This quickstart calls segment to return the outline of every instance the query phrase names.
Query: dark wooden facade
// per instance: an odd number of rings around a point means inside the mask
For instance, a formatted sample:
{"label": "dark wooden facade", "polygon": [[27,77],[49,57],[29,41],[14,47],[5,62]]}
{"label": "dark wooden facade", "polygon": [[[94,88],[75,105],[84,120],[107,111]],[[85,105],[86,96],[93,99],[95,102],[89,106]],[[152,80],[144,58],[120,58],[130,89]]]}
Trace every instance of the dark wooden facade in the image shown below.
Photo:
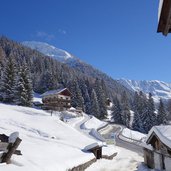
{"label": "dark wooden facade", "polygon": [[171,169],[171,148],[162,142],[160,138],[153,132],[149,138],[148,139],[146,143],[148,144],[146,145],[151,145],[152,147],[152,149],[147,149],[149,148],[144,147],[144,163],[150,168],[154,169],[170,171]]}
{"label": "dark wooden facade", "polygon": [[98,143],[95,143],[91,144],[85,147],[83,151],[86,152],[90,152],[94,154],[97,160],[98,159],[102,158],[102,145],[99,145]]}
{"label": "dark wooden facade", "polygon": [[163,4],[161,10],[161,14],[160,12],[158,27],[157,31],[158,33],[161,32],[163,33],[163,35],[167,36],[167,34],[171,32],[171,0],[163,0]]}
{"label": "dark wooden facade", "polygon": [[49,93],[44,93],[42,100],[43,104],[42,108],[45,110],[49,110],[62,111],[67,109],[71,107],[71,94],[69,90],[65,88],[65,89],[60,90],[52,91]]}
{"label": "dark wooden facade", "polygon": [[94,147],[88,150],[88,151],[93,153],[95,155],[96,159],[101,159],[102,157],[102,147],[101,146],[97,146],[95,147]]}

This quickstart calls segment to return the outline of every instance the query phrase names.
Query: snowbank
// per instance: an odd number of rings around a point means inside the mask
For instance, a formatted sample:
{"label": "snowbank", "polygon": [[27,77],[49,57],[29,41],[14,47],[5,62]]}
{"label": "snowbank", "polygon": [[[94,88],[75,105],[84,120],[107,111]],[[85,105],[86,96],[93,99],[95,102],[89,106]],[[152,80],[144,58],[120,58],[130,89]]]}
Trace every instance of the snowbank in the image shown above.
{"label": "snowbank", "polygon": [[95,117],[93,116],[92,115],[91,119],[90,119],[86,122],[85,122],[83,127],[86,129],[92,129],[93,128],[97,130],[98,129],[106,125],[108,123],[101,121]]}
{"label": "snowbank", "polygon": [[13,132],[19,132],[22,142],[19,147],[23,155],[19,156],[13,155],[12,160],[12,164],[8,165],[4,164],[0,165],[0,170],[7,171],[15,171],[13,170],[22,171],[63,171],[88,161],[94,158],[94,155],[90,153],[85,153],[81,150],[86,146],[96,142],[96,141],[88,137],[75,129],[70,125],[60,121],[58,117],[54,115],[52,116],[44,111],[30,108],[15,106],[0,104],[0,118],[1,122],[0,127],[0,133],[5,133],[3,134],[9,135]]}
{"label": "snowbank", "polygon": [[146,138],[147,135],[136,131],[131,130],[127,128],[124,128],[122,132],[122,135],[127,138],[135,140],[140,141]]}
{"label": "snowbank", "polygon": [[[86,171],[132,171],[136,170],[138,163],[143,161],[143,158],[136,153],[129,150],[123,149],[125,148],[115,147],[115,152],[117,152],[118,153],[116,157],[115,156],[113,160],[107,160],[103,159],[99,160],[88,168],[87,167]],[[139,171],[141,171],[140,169]]]}
{"label": "snowbank", "polygon": [[97,130],[93,128],[93,130],[92,128],[89,134],[98,140],[104,142],[106,141]]}

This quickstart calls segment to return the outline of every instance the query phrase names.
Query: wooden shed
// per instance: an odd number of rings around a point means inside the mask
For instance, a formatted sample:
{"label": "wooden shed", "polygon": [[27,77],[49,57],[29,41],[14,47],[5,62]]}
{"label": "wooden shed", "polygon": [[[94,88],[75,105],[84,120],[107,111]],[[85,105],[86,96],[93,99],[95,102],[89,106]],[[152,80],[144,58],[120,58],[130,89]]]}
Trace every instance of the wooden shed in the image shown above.
{"label": "wooden shed", "polygon": [[147,137],[146,144],[146,146],[144,146],[144,161],[145,163],[149,168],[168,171],[171,171],[171,126],[154,126],[150,131]]}
{"label": "wooden shed", "polygon": [[99,143],[94,143],[92,144],[91,144],[85,147],[84,150],[84,151],[93,153],[95,155],[96,159],[101,159],[102,157],[102,145],[97,144]]}
{"label": "wooden shed", "polygon": [[171,0],[160,0],[159,4],[158,17],[158,25],[157,32],[160,33],[160,31],[163,35],[167,36],[167,34],[171,32]]}

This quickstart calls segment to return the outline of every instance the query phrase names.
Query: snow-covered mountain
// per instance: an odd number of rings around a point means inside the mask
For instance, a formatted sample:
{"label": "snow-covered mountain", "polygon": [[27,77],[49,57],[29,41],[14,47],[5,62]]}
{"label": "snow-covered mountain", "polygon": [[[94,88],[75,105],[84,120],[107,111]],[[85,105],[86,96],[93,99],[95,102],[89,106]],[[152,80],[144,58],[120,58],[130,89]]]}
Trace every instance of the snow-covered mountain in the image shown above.
{"label": "snow-covered mountain", "polygon": [[45,55],[49,56],[63,63],[64,63],[75,70],[77,72],[82,73],[89,77],[89,76],[93,78],[98,78],[103,79],[108,87],[110,87],[112,93],[113,92],[115,94],[121,94],[119,93],[125,91],[130,95],[128,96],[132,96],[134,94],[126,88],[115,80],[110,77],[104,73],[90,65],[82,61],[78,58],[65,51],[43,42],[30,41],[26,41],[22,43],[23,45],[40,52]]}
{"label": "snow-covered mountain", "polygon": [[61,62],[65,62],[67,60],[72,60],[76,59],[75,60],[77,59],[72,55],[66,51],[55,47],[44,42],[30,41],[25,41],[21,43],[26,46],[31,48],[32,49],[36,50],[44,54],[45,55],[52,57],[56,59]]}
{"label": "snow-covered mountain", "polygon": [[162,81],[154,80],[148,81],[144,80],[140,81],[131,80],[121,79],[117,81],[129,89],[133,91],[141,91],[147,94],[150,92],[151,92],[155,101],[158,102],[161,97],[162,99],[165,100],[171,99],[171,83],[167,83]]}

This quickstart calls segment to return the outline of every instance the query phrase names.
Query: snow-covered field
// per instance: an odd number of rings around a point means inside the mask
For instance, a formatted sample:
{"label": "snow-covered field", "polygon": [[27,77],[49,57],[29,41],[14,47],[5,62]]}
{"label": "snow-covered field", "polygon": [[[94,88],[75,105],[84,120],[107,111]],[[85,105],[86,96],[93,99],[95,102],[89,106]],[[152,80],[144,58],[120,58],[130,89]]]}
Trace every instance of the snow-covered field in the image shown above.
{"label": "snow-covered field", "polygon": [[[118,154],[112,161],[103,159],[97,161],[96,163],[92,165],[88,168],[87,167],[86,171],[136,171],[137,169],[138,163],[143,161],[143,158],[136,153],[125,149],[124,148],[116,147],[116,152],[117,150]],[[138,171],[142,171],[144,170],[140,170]]]}
{"label": "snow-covered field", "polygon": [[13,155],[12,160],[12,164],[6,165],[0,165],[0,170],[7,171],[15,171],[13,170],[21,171],[25,170],[26,171],[62,171],[71,168],[87,161],[94,158],[94,155],[90,153],[85,153],[81,150],[86,146],[97,141],[88,137],[77,130],[70,125],[59,120],[58,115],[49,116],[51,115],[43,111],[30,108],[15,106],[0,104],[0,122],[1,120],[0,128],[0,132],[8,135],[17,130],[20,134],[22,141],[19,147],[23,155],[19,156]]}
{"label": "snow-covered field", "polygon": [[[95,143],[100,143],[99,141],[89,135],[90,130],[95,130],[104,125],[105,122],[100,121],[94,117],[90,117],[84,113],[82,117],[73,117],[69,118],[67,114],[67,122],[62,122],[59,118],[61,117],[61,113],[57,112],[52,115],[44,111],[32,108],[22,107],[11,105],[0,104],[0,134],[4,134],[9,135],[13,132],[18,131],[22,141],[19,147],[22,153],[22,156],[13,155],[12,157],[11,164],[0,164],[0,170],[7,171],[65,171],[69,169],[84,163],[94,158],[94,155],[91,153],[85,153],[83,149],[88,145]],[[112,145],[110,146],[103,147],[103,155],[111,155],[115,152],[118,152],[118,155],[111,161],[103,159],[99,160],[89,168],[86,170],[91,171],[91,170],[98,171],[102,170],[107,171],[114,170],[121,171],[134,171],[138,163],[142,161],[142,157],[135,153]],[[79,127],[84,123],[84,128],[83,130]]]}

